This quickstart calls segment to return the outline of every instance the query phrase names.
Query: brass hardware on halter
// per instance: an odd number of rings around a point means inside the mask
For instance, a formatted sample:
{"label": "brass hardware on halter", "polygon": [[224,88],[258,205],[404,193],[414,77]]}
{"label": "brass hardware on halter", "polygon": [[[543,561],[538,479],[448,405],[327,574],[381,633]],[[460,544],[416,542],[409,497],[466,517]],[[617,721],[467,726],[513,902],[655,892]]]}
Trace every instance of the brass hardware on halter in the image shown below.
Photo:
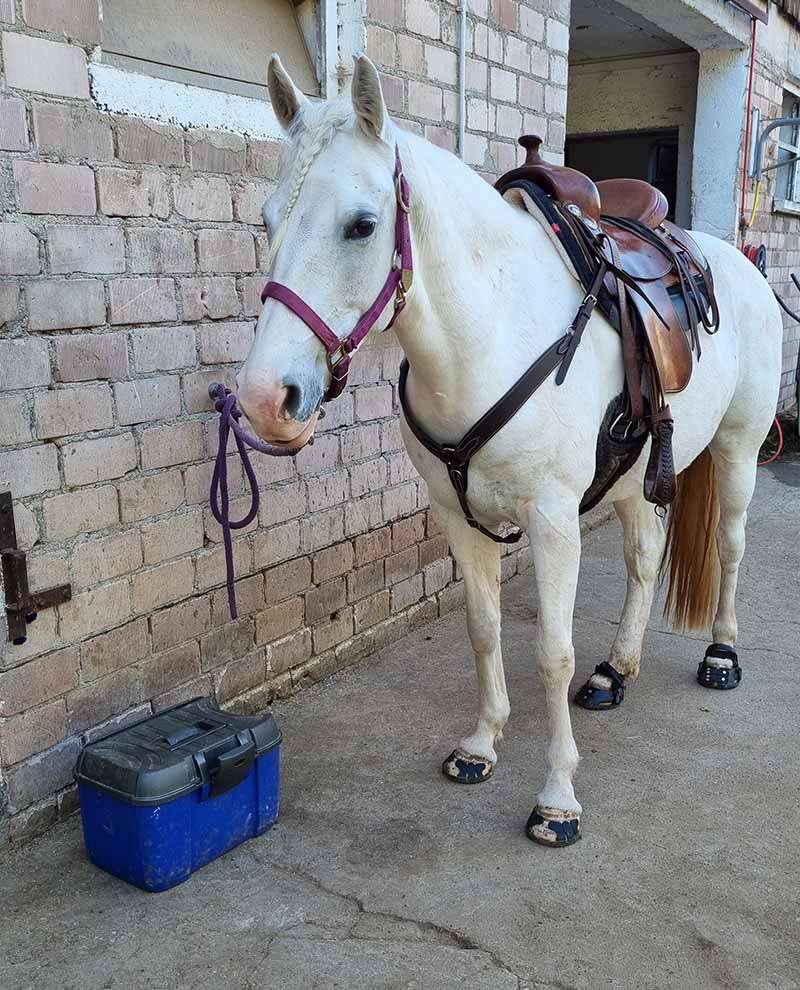
{"label": "brass hardware on halter", "polygon": [[403,174],[401,171],[396,173],[394,183],[395,181],[395,188],[397,205],[404,213],[408,214],[410,211],[410,205],[403,200],[402,185]]}

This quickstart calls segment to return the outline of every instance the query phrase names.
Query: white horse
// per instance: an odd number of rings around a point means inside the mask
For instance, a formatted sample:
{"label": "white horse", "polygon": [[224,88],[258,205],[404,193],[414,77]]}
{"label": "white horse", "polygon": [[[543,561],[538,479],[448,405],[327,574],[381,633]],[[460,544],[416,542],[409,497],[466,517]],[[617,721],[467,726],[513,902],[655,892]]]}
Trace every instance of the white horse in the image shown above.
{"label": "white horse", "polygon": [[[312,104],[299,92],[275,55],[267,72],[273,108],[290,138],[285,176],[263,210],[272,245],[271,279],[290,287],[344,338],[378,296],[394,257],[397,199],[394,178],[396,148],[409,186],[415,284],[393,328],[410,365],[406,394],[413,415],[440,442],[455,442],[568,327],[585,294],[540,224],[505,200],[455,156],[393,125],[388,116],[377,72],[367,57],[356,58],[351,100]],[[555,846],[577,838],[581,809],[572,787],[579,756],[571,729],[568,688],[574,672],[572,622],[580,557],[579,504],[594,475],[597,432],[609,403],[624,386],[620,338],[601,314],[595,310],[564,384],[557,388],[551,376],[471,463],[468,501],[477,520],[494,530],[512,522],[529,534],[539,603],[535,648],[547,706],[546,776],[528,825],[529,837]],[[689,387],[670,399],[675,422],[674,454],[680,489],[672,510],[672,598],[677,614],[706,627],[713,615],[713,640],[733,647],[738,633],[734,605],[738,569],[744,552],[746,513],[755,485],[757,453],[775,414],[781,362],[781,318],[764,277],[732,245],[699,232],[695,238],[713,270],[720,316],[720,332],[705,338]],[[499,547],[466,523],[444,465],[421,445],[403,422],[403,434],[411,459],[424,480],[464,577],[468,630],[476,659],[479,696],[478,721],[443,767],[456,780],[485,780],[498,761],[495,747],[510,713],[501,653]],[[302,443],[311,433],[332,376],[322,342],[291,309],[270,298],[260,313],[255,341],[238,378],[239,402],[257,433],[267,441]],[[641,494],[647,451],[608,493],[622,523],[628,578],[624,609],[609,657],[613,668],[628,679],[636,677],[665,540],[665,527]],[[387,326],[393,309],[387,303],[376,329]],[[596,674],[591,684],[606,689],[610,682]],[[720,567],[698,566],[718,555]]]}

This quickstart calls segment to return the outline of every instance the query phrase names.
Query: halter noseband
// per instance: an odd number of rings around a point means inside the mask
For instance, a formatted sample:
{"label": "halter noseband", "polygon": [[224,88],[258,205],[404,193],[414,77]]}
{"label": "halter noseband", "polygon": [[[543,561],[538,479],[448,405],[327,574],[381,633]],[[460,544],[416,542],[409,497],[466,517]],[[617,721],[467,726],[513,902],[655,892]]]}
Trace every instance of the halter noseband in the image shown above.
{"label": "halter noseband", "polygon": [[377,321],[394,294],[394,311],[386,329],[390,328],[405,305],[407,294],[411,287],[413,272],[409,217],[409,188],[403,172],[398,150],[395,146],[395,165],[394,182],[396,194],[395,246],[391,269],[382,289],[373,303],[361,317],[352,331],[341,339],[310,306],[289,287],[273,281],[266,283],[261,295],[262,304],[270,297],[280,302],[304,322],[325,347],[331,382],[325,397],[325,402],[340,395],[346,385],[351,357]]}

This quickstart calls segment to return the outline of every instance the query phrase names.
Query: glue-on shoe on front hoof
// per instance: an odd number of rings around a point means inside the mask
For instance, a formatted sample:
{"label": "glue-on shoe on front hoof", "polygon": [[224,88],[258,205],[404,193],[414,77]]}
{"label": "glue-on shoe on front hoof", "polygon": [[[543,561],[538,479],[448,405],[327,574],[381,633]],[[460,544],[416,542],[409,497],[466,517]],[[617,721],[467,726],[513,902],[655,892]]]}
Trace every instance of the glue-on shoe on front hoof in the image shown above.
{"label": "glue-on shoe on front hoof", "polygon": [[442,764],[442,771],[445,776],[461,784],[476,784],[487,780],[492,774],[494,767],[494,763],[486,758],[469,754],[459,748],[452,752]]}
{"label": "glue-on shoe on front hoof", "polygon": [[576,812],[563,812],[553,808],[537,806],[530,815],[526,825],[526,835],[533,841],[546,846],[555,847],[563,847],[573,844],[581,837],[580,830],[580,815]]}
{"label": "glue-on shoe on front hoof", "polygon": [[704,660],[698,665],[697,677],[698,683],[705,687],[720,690],[729,690],[737,687],[741,680],[742,674],[736,651],[731,647],[725,644],[714,643],[707,649]]}
{"label": "glue-on shoe on front hoof", "polygon": [[[585,709],[598,711],[617,707],[623,702],[625,686],[625,678],[607,660],[596,666],[594,673],[575,695],[574,700],[575,704]],[[598,677],[605,678],[608,683],[608,687],[602,687],[592,682]]]}

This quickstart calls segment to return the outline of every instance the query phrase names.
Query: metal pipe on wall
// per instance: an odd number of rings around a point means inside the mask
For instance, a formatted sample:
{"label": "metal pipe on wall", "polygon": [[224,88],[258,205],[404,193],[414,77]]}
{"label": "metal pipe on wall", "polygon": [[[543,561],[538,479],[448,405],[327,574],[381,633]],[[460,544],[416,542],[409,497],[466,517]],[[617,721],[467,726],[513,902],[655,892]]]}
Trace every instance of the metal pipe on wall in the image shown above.
{"label": "metal pipe on wall", "polygon": [[457,144],[459,157],[463,160],[465,156],[466,102],[466,46],[467,24],[467,0],[460,0],[459,15],[460,19],[459,28],[458,71],[458,135]]}

